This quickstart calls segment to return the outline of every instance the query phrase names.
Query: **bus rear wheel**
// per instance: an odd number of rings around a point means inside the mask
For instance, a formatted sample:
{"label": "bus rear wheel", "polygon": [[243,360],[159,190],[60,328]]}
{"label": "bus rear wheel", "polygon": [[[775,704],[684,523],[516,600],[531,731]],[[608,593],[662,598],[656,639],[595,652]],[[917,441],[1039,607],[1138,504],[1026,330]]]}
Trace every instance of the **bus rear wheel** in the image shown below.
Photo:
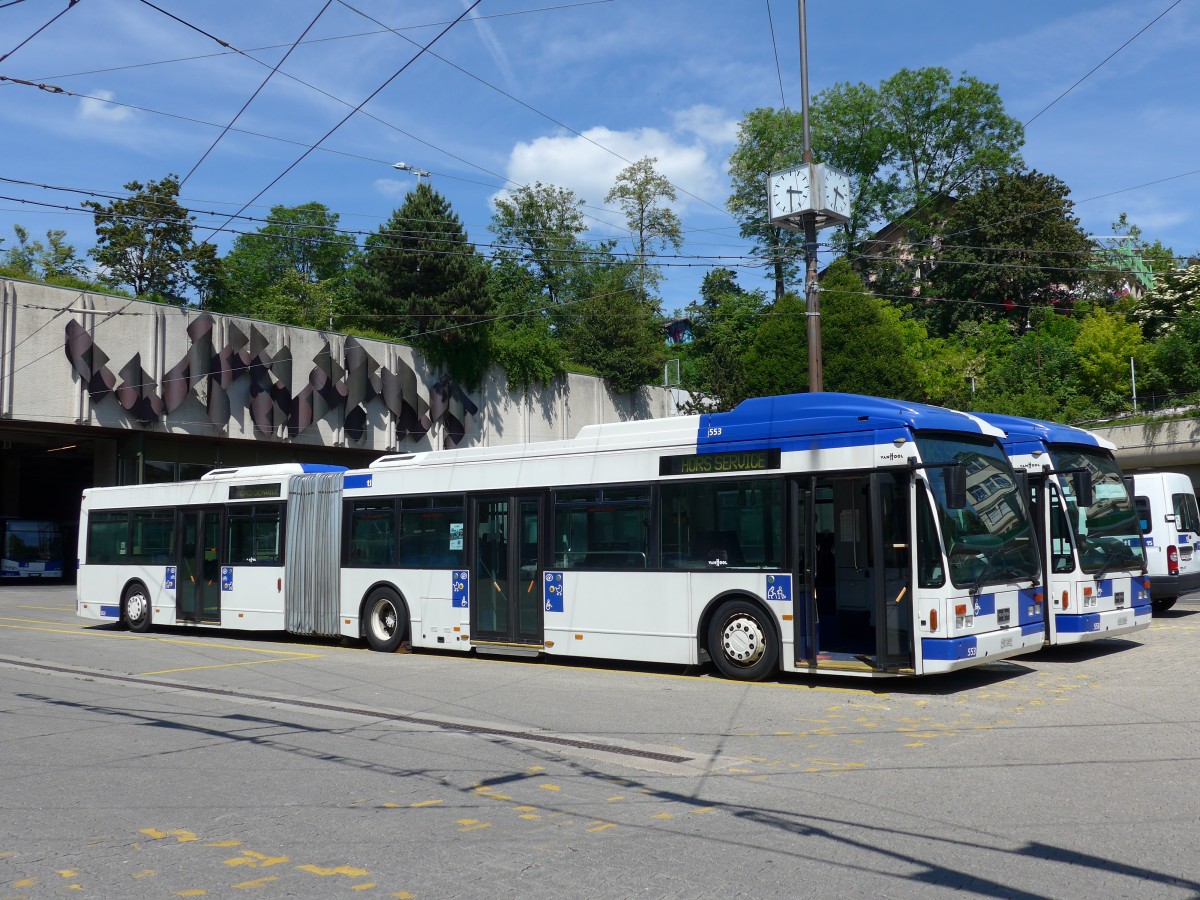
{"label": "bus rear wheel", "polygon": [[1166,611],[1173,607],[1176,602],[1177,598],[1173,597],[1167,598],[1152,599],[1151,604],[1153,613],[1161,613]]}
{"label": "bus rear wheel", "polygon": [[151,624],[151,614],[148,593],[143,585],[135,582],[126,589],[122,602],[122,617],[130,631],[141,633],[149,631]]}
{"label": "bus rear wheel", "polygon": [[779,648],[774,630],[759,606],[744,600],[729,600],[719,607],[709,624],[708,645],[711,658],[722,675],[735,680],[756,681],[765,678],[777,668]]}
{"label": "bus rear wheel", "polygon": [[372,650],[383,652],[393,652],[398,649],[405,636],[407,628],[407,614],[403,603],[392,591],[385,589],[378,589],[370,595],[364,606],[364,629],[366,640]]}

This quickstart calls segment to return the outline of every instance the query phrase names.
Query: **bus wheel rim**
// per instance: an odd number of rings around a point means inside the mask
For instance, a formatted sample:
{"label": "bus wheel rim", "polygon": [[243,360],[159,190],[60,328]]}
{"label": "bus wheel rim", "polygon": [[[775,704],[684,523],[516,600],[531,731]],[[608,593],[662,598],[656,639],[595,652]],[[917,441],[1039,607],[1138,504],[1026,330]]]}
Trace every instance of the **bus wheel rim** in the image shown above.
{"label": "bus wheel rim", "polygon": [[726,624],[722,634],[722,646],[724,654],[731,662],[743,666],[752,666],[765,654],[766,640],[764,632],[758,622],[750,616],[739,615],[730,619]]}
{"label": "bus wheel rim", "polygon": [[372,618],[372,626],[378,636],[384,638],[391,638],[395,633],[398,622],[397,612],[393,604],[386,600],[379,600],[375,605],[374,614]]}
{"label": "bus wheel rim", "polygon": [[126,604],[126,610],[128,619],[133,622],[139,621],[145,616],[147,608],[147,602],[145,596],[139,591],[129,595]]}

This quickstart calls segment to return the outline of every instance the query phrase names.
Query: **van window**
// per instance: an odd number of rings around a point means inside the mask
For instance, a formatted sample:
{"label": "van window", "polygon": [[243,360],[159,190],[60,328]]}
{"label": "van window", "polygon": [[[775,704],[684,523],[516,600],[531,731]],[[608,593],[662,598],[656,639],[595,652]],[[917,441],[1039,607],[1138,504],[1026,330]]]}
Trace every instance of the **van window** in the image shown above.
{"label": "van window", "polygon": [[1194,494],[1188,493],[1177,493],[1172,495],[1172,501],[1174,512],[1176,516],[1176,525],[1179,531],[1200,532],[1200,514]]}
{"label": "van window", "polygon": [[1138,515],[1142,532],[1146,535],[1150,535],[1153,529],[1153,524],[1150,509],[1150,502],[1147,496],[1139,496],[1135,498],[1136,511]]}

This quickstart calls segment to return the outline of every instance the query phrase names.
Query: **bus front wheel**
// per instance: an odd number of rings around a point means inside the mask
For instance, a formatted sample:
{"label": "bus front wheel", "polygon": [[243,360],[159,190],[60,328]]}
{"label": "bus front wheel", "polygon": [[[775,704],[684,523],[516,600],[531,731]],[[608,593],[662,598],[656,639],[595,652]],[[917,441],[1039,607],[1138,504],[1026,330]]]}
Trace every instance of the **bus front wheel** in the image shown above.
{"label": "bus front wheel", "polygon": [[148,594],[144,586],[139,583],[134,583],[126,589],[122,603],[122,612],[125,623],[132,632],[142,633],[149,631],[151,624],[151,615]]}
{"label": "bus front wheel", "polygon": [[710,622],[708,638],[709,653],[718,670],[726,677],[737,680],[755,681],[763,679],[777,668],[779,648],[774,630],[759,606],[744,600],[730,600],[720,606]]}
{"label": "bus front wheel", "polygon": [[407,627],[407,615],[403,603],[392,591],[385,589],[378,589],[371,594],[364,607],[364,631],[368,644],[372,650],[383,652],[393,652],[398,649],[405,636]]}

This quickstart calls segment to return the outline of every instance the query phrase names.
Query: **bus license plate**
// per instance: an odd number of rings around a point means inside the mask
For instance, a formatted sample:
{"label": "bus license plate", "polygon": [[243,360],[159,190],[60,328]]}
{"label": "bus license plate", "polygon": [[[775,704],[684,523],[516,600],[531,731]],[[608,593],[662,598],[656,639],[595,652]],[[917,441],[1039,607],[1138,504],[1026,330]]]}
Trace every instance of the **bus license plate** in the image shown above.
{"label": "bus license plate", "polygon": [[1013,637],[1002,637],[1000,644],[1001,649],[1007,649],[1013,647]]}

